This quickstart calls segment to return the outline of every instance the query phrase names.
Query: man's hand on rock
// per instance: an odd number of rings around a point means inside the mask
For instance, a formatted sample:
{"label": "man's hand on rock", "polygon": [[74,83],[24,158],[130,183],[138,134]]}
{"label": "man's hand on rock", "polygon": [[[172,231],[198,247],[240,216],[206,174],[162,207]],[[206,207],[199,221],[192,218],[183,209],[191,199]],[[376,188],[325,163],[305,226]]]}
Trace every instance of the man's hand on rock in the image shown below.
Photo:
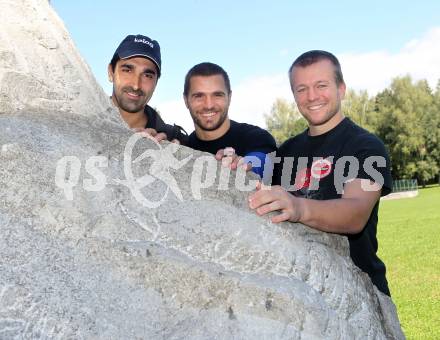
{"label": "man's hand on rock", "polygon": [[253,168],[252,167],[251,163],[243,163],[245,162],[243,157],[237,155],[232,147],[226,147],[225,149],[221,149],[216,152],[215,158],[219,161],[221,161],[223,166],[225,167],[229,167],[230,169],[235,170],[239,167],[242,167],[244,170],[249,171]]}
{"label": "man's hand on rock", "polygon": [[153,138],[158,142],[162,141],[163,140],[167,140],[167,136],[164,132],[160,132],[158,133],[155,129],[149,128],[136,128],[138,129],[133,129],[135,132],[147,135]]}
{"label": "man's hand on rock", "polygon": [[257,214],[261,216],[271,212],[277,211],[281,212],[277,215],[272,217],[271,220],[274,223],[278,223],[284,221],[298,222],[301,217],[301,200],[292,195],[280,186],[274,186],[270,187],[258,182],[256,187],[257,191],[253,193],[249,196],[249,207],[257,212]]}

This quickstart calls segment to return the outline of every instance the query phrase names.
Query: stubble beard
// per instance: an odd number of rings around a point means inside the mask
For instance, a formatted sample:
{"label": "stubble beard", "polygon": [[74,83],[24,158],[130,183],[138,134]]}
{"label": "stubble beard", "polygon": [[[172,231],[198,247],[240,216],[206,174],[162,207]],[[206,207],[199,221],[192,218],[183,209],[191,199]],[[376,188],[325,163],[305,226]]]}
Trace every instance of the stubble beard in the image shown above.
{"label": "stubble beard", "polygon": [[220,117],[217,123],[211,127],[202,125],[202,124],[197,116],[191,112],[191,116],[195,125],[197,125],[201,130],[206,131],[214,131],[220,128],[227,118],[228,116],[228,112],[229,111],[225,110]]}
{"label": "stubble beard", "polygon": [[[307,115],[303,114],[300,110],[300,112],[303,116],[308,121],[309,125],[313,125],[318,126],[324,125],[330,121],[340,112],[341,108],[341,104],[339,101],[334,107],[330,107],[324,117],[324,118],[325,119],[315,123],[313,121],[313,114],[308,113]],[[305,117],[309,117],[308,119]]]}
{"label": "stubble beard", "polygon": [[126,92],[132,92],[137,94],[140,96],[145,96],[144,92],[140,90],[135,91],[131,88],[125,87],[121,89],[119,93],[116,92],[115,87],[113,87],[113,95],[116,101],[119,108],[120,109],[126,112],[131,113],[138,113],[138,112],[143,110],[147,103],[145,100],[145,102],[137,103],[123,98],[123,94]]}

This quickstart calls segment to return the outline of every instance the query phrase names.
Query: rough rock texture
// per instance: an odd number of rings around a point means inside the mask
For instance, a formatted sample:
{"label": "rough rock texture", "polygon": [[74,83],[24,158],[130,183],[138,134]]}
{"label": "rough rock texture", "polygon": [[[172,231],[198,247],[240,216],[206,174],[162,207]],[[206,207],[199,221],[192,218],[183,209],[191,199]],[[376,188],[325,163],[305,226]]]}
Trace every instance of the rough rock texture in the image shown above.
{"label": "rough rock texture", "polygon": [[14,1],[0,0],[0,187],[0,339],[23,338],[66,339],[256,339],[403,339],[393,302],[373,286],[368,277],[354,266],[349,257],[346,238],[315,231],[298,223],[274,225],[249,211],[246,202],[247,192],[235,189],[235,181],[240,182],[242,173],[228,175],[210,157],[166,143],[157,145],[147,139],[138,139],[126,129],[76,50],[61,22],[45,0]]}

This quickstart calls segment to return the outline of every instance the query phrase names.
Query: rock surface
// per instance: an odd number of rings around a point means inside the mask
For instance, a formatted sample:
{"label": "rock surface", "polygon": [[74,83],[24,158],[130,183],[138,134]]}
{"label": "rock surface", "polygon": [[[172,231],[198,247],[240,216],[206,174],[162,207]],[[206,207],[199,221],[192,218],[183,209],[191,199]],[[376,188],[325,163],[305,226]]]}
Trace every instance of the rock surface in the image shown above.
{"label": "rock surface", "polygon": [[246,183],[254,179],[240,172],[230,174],[209,156],[167,143],[159,145],[131,133],[124,125],[77,51],[62,23],[46,0],[11,1],[0,0],[0,187],[0,339],[23,338],[66,339],[256,339],[403,339],[394,304],[374,287],[368,277],[351,262],[346,238],[316,231],[302,225],[286,223],[275,225],[249,211],[246,202]]}

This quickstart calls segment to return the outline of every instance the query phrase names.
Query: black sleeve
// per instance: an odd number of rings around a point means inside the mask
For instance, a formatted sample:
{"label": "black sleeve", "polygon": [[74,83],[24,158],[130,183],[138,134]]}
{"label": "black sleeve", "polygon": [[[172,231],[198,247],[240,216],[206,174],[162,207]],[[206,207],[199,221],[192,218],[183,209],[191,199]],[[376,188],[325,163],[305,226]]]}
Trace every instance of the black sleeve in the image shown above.
{"label": "black sleeve", "polygon": [[155,110],[149,106],[146,106],[145,110],[148,120],[146,128],[152,128],[159,132],[164,132],[167,136],[167,140],[170,141],[177,139],[182,145],[186,145],[188,141],[188,135],[185,130],[181,127],[175,124],[174,125],[166,124]]}
{"label": "black sleeve", "polygon": [[392,180],[390,159],[384,145],[375,135],[369,134],[360,136],[353,144],[356,147],[355,156],[359,162],[359,170],[356,178],[368,179],[378,184],[382,185],[382,190],[381,195],[384,196],[390,193],[392,189]]}
{"label": "black sleeve", "polygon": [[247,133],[238,135],[238,145],[241,147],[236,150],[238,154],[245,157],[246,160],[252,164],[252,171],[261,177],[265,184],[270,184],[273,171],[273,160],[272,153],[275,154],[276,148],[276,144],[274,139],[271,134],[267,131],[258,127],[253,127]]}
{"label": "black sleeve", "polygon": [[258,151],[267,154],[272,152],[277,149],[275,140],[271,134],[266,130],[262,129],[258,127],[254,127],[248,130],[245,136],[241,137],[243,152],[242,150],[243,155],[247,155],[248,153]]}

